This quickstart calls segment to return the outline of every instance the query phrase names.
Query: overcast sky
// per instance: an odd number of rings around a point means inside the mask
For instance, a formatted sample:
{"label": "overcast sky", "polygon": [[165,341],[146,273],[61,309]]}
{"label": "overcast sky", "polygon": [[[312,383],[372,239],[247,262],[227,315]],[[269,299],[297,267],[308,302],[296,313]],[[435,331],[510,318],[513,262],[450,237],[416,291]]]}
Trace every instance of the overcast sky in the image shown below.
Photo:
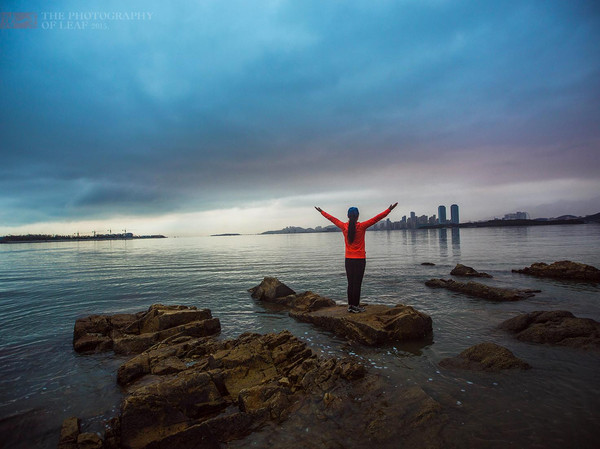
{"label": "overcast sky", "polygon": [[[315,204],[343,219],[348,206],[359,206],[363,220],[398,200],[393,221],[411,213],[435,215],[440,204],[461,206],[461,221],[486,219],[523,209],[534,217],[600,213],[600,7],[594,1],[294,0],[201,0],[193,2],[82,0],[76,1],[2,1],[2,12],[36,12],[37,29],[0,29],[0,234],[31,232],[67,233],[130,229],[137,234],[199,235],[220,232],[260,232],[289,225],[312,226],[329,224],[312,209]],[[111,13],[86,21],[82,13]],[[117,17],[116,12],[140,14]]]}

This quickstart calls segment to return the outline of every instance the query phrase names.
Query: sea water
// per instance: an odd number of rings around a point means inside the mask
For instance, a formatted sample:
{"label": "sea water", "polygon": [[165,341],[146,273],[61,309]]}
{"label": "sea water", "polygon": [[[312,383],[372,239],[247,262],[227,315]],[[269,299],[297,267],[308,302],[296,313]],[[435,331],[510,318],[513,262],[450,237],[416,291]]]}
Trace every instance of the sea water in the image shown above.
{"label": "sea water", "polygon": [[[298,322],[251,299],[246,289],[257,285],[264,276],[275,276],[298,292],[310,290],[345,304],[346,283],[341,233],[182,238],[147,240],[43,243],[0,245],[0,446],[10,448],[56,448],[62,419],[73,415],[83,419],[84,430],[102,432],[105,420],[116,415],[123,393],[116,383],[116,370],[126,358],[109,354],[79,355],[72,350],[72,330],[76,319],[90,314],[141,311],[155,303],[191,305],[210,309],[222,322],[221,338],[232,338],[246,331],[265,333],[288,329],[324,357],[351,355],[385,378],[391,389],[417,385],[440,403],[449,419],[445,429],[455,445],[464,436],[484,447],[594,447],[600,419],[600,357],[597,352],[522,343],[497,328],[499,323],[517,314],[537,310],[569,310],[577,316],[600,320],[600,285],[539,279],[512,273],[511,269],[522,268],[538,261],[550,262],[567,259],[600,267],[600,225],[589,225],[370,232],[366,235],[367,265],[361,298],[362,303],[407,304],[432,316],[434,331],[432,342],[372,348],[352,344],[308,324]],[[534,297],[520,302],[497,303],[424,286],[429,278],[446,278],[458,262],[492,274],[494,279],[479,279],[489,285],[543,290]],[[534,368],[518,373],[488,374],[441,370],[436,363],[482,341],[493,341],[508,348]],[[267,435],[254,434],[254,446],[268,445]],[[287,438],[302,438],[282,425]]]}

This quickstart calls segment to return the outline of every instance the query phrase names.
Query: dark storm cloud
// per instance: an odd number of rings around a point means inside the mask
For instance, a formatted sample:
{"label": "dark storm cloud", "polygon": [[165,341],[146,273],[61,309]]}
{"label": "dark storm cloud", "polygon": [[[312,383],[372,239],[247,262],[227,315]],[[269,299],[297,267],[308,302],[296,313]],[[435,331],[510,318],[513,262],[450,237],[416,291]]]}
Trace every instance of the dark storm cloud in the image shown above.
{"label": "dark storm cloud", "polygon": [[[440,167],[457,176],[472,177],[474,183],[510,183],[524,178],[546,180],[556,177],[592,178],[598,174],[600,42],[598,11],[591,2],[508,1],[504,2],[452,2],[440,1],[270,2],[222,1],[177,7],[157,2],[127,3],[127,10],[152,11],[152,21],[112,23],[108,31],[3,30],[0,44],[2,67],[1,107],[2,159],[0,185],[1,220],[19,223],[47,218],[97,216],[125,211],[145,214],[211,208],[254,199],[318,192],[360,170],[366,172],[391,165]],[[52,11],[122,11],[120,2],[61,2],[52,4]],[[14,2],[2,10],[50,10],[47,3]]]}

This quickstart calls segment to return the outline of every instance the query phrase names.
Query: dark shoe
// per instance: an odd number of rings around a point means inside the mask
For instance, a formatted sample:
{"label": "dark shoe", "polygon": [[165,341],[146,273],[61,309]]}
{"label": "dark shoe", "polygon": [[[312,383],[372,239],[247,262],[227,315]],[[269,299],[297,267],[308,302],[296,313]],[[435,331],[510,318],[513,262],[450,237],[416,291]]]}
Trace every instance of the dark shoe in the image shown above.
{"label": "dark shoe", "polygon": [[352,305],[348,307],[348,312],[353,313],[361,313],[365,311],[365,309],[359,306],[352,306]]}

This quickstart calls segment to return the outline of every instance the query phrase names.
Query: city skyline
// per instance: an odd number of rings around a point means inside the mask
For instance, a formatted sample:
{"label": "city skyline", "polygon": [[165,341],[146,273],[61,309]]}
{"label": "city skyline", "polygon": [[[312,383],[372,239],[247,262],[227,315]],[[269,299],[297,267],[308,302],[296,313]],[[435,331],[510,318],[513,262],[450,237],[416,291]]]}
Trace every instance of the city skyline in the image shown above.
{"label": "city skyline", "polygon": [[6,0],[2,6],[3,13],[26,11],[38,18],[29,29],[11,29],[9,19],[0,33],[0,133],[0,234],[92,232],[119,226],[139,234],[202,235],[224,232],[256,232],[293,223],[306,227],[315,221],[309,211],[315,204],[340,216],[352,204],[371,217],[396,200],[406,211],[417,211],[427,204],[461,205],[461,221],[474,221],[525,210],[534,218],[600,212],[600,120],[598,78],[600,71],[600,18],[593,2],[524,0],[500,2],[455,1],[381,2],[350,0],[345,2],[208,0],[176,6],[154,0],[127,6],[114,0],[91,0],[82,4],[59,0],[51,4],[52,20],[98,11],[104,13],[91,30],[49,26],[49,2]]}

